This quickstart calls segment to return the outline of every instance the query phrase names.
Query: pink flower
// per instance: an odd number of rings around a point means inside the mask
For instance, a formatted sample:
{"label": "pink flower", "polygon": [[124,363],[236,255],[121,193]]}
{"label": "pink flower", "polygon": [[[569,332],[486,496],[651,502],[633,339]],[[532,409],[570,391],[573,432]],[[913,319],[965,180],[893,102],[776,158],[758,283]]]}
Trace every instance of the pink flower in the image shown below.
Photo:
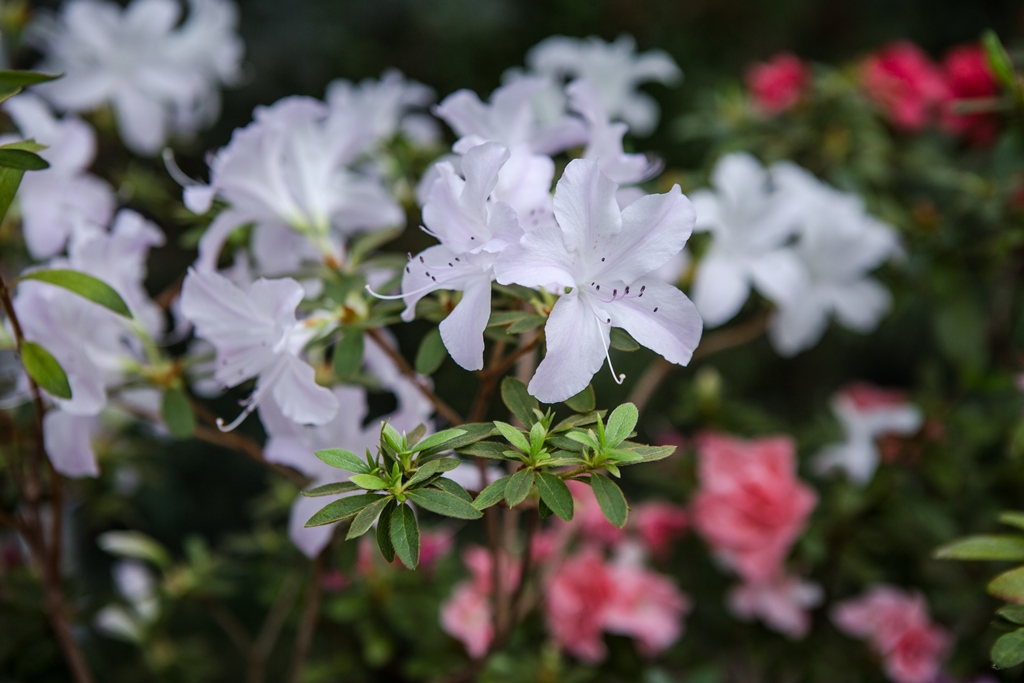
{"label": "pink flower", "polygon": [[453,539],[451,533],[442,531],[421,530],[420,539],[420,567],[425,570],[429,571],[441,559],[449,553],[453,545]]}
{"label": "pink flower", "polygon": [[627,635],[636,639],[641,653],[654,655],[675,642],[683,632],[682,619],[690,608],[690,602],[668,578],[650,571],[630,559],[616,564],[607,564],[596,546],[589,546],[557,568],[546,584],[546,614],[549,631],[563,649],[581,660],[595,663],[605,659],[606,650],[602,635],[604,631]]}
{"label": "pink flower", "polygon": [[950,646],[950,637],[945,630],[931,623],[923,597],[918,594],[911,594],[896,588],[882,585],[874,587],[863,596],[839,603],[832,612],[832,620],[840,630],[849,635],[867,639],[875,651],[883,657],[886,675],[896,683],[931,683],[939,673],[940,664]]}
{"label": "pink flower", "polygon": [[700,488],[693,503],[694,525],[721,557],[746,580],[752,582],[764,581],[776,575],[792,544],[804,529],[807,517],[818,501],[815,493],[795,477],[795,448],[789,437],[772,437],[746,441],[708,432],[700,436],[698,442]]}
{"label": "pink flower", "polygon": [[630,636],[636,639],[641,653],[652,656],[665,649],[677,640],[683,633],[683,617],[691,610],[691,603],[668,578],[631,563],[613,566],[610,575],[614,588],[610,603],[606,606],[602,621],[606,631]]}
{"label": "pink flower", "polygon": [[768,62],[753,64],[746,72],[746,85],[756,106],[765,113],[773,115],[783,112],[796,104],[810,77],[809,70],[799,58],[790,53],[779,53]]}
{"label": "pink flower", "polygon": [[746,620],[759,618],[770,628],[783,634],[792,639],[800,639],[806,636],[810,627],[810,615],[807,610],[820,604],[823,597],[821,587],[814,583],[803,581],[797,576],[779,576],[769,581],[758,583],[745,583],[733,589],[729,596],[729,609],[735,616]]}
{"label": "pink flower", "polygon": [[920,48],[907,41],[901,41],[889,45],[866,59],[862,67],[861,81],[868,97],[884,109],[894,125],[909,132],[920,131],[931,122],[939,104],[947,99],[949,90],[942,72]]}
{"label": "pink flower", "polygon": [[604,612],[611,602],[615,587],[612,574],[598,550],[591,546],[562,564],[551,577],[546,586],[546,613],[548,628],[555,639],[564,650],[584,661],[597,663],[605,658],[606,650],[602,637]]}
{"label": "pink flower", "polygon": [[948,88],[948,97],[943,110],[942,127],[949,132],[966,136],[972,143],[982,145],[992,142],[998,131],[998,119],[993,113],[959,114],[954,111],[955,101],[995,97],[998,92],[997,83],[989,67],[983,48],[977,44],[970,44],[954,48],[948,52],[943,62],[943,68]]}
{"label": "pink flower", "polygon": [[339,592],[349,585],[350,581],[343,573],[337,570],[330,570],[324,574],[321,580],[321,586],[324,591],[331,593]]}
{"label": "pink flower", "polygon": [[657,557],[666,557],[670,551],[671,543],[685,532],[689,524],[688,515],[684,507],[665,502],[649,502],[638,505],[633,511],[631,521],[647,549]]}
{"label": "pink flower", "polygon": [[440,617],[443,630],[463,643],[470,657],[478,659],[485,655],[494,636],[492,618],[492,613],[489,594],[470,582],[464,582],[457,585],[451,596],[441,609]]}
{"label": "pink flower", "polygon": [[907,403],[906,393],[900,390],[879,387],[865,382],[855,382],[846,386],[842,393],[843,397],[861,413],[871,412],[888,408],[901,407]]}

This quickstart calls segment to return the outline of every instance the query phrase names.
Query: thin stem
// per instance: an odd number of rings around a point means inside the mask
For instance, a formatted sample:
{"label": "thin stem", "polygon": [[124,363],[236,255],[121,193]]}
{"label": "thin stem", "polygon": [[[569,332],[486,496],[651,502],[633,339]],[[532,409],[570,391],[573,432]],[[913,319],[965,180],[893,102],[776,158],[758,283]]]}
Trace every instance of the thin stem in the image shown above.
{"label": "thin stem", "polygon": [[480,380],[480,385],[473,405],[467,419],[469,423],[480,422],[485,417],[495,390],[500,373],[496,372],[506,345],[505,341],[498,341],[492,349],[492,354],[487,368],[477,373]]}
{"label": "thin stem", "polygon": [[288,615],[293,607],[299,591],[301,587],[301,583],[297,575],[291,574],[286,580],[265,619],[255,642],[250,651],[247,678],[247,683],[261,683],[265,680],[266,670],[266,663],[276,643],[278,637]]}
{"label": "thin stem", "polygon": [[206,598],[201,601],[208,609],[212,617],[230,639],[244,659],[248,659],[252,645],[251,638],[243,624],[216,598]]}
{"label": "thin stem", "polygon": [[291,670],[289,678],[289,683],[300,683],[306,664],[314,635],[319,614],[324,574],[326,569],[327,550],[325,549],[314,559],[311,583],[301,617],[296,639]]}
{"label": "thin stem", "polygon": [[512,622],[505,636],[511,635],[512,627],[525,616],[522,611],[522,604],[529,575],[532,569],[533,558],[532,553],[532,544],[539,522],[539,511],[530,509],[526,514],[526,524],[525,537],[521,560],[518,584],[510,602],[510,618]]}
{"label": "thin stem", "polygon": [[458,426],[465,422],[460,414],[452,408],[429,387],[422,382],[419,375],[415,371],[394,347],[386,339],[379,329],[371,328],[365,331],[373,342],[389,356],[401,373],[413,383],[423,396],[429,400],[437,412],[453,426]]}

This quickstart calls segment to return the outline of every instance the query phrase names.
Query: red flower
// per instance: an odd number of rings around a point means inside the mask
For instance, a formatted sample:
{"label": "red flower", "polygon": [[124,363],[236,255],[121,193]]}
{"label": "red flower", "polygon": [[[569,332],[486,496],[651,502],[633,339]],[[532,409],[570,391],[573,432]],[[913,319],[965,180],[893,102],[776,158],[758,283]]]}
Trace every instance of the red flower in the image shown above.
{"label": "red flower", "polygon": [[955,47],[947,53],[943,63],[943,68],[948,88],[948,98],[943,109],[942,127],[951,133],[963,135],[974,144],[987,144],[993,141],[997,133],[998,119],[993,113],[959,114],[954,111],[954,104],[958,101],[994,97],[998,92],[998,87],[994,76],[990,70],[982,46],[975,44]]}
{"label": "red flower", "polygon": [[921,49],[909,42],[904,41],[891,44],[865,60],[861,72],[862,84],[868,97],[884,109],[895,126],[910,132],[919,131],[931,123],[938,108],[950,95],[944,74]]}
{"label": "red flower", "polygon": [[790,108],[796,104],[810,77],[809,70],[799,58],[790,53],[780,53],[767,62],[753,64],[748,68],[745,80],[751,97],[758,108],[769,115],[777,114]]}

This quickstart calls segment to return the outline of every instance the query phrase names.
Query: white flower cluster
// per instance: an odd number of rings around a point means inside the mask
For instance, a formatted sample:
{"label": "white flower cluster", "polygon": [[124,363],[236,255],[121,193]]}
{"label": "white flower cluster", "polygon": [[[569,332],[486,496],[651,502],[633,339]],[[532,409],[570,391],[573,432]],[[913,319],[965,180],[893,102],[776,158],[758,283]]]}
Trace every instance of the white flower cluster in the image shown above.
{"label": "white flower cluster", "polygon": [[895,231],[869,214],[857,196],[834,189],[793,163],[784,162],[767,169],[747,153],[735,153],[723,157],[712,172],[712,189],[693,193],[697,216],[695,231],[707,231],[712,241],[697,267],[693,291],[694,301],[708,327],[715,327],[733,318],[747,302],[752,286],[779,309],[769,328],[769,338],[779,354],[790,356],[814,346],[825,332],[831,314],[845,327],[860,332],[872,331],[892,304],[888,290],[868,273],[901,252]]}
{"label": "white flower cluster", "polygon": [[62,78],[35,89],[57,109],[66,112],[88,112],[110,104],[116,115],[119,133],[127,146],[139,154],[152,154],[158,152],[173,134],[192,134],[215,120],[220,110],[218,86],[238,81],[243,45],[236,33],[237,11],[231,0],[189,0],[187,18],[181,22],[182,6],[178,0],[135,0],[125,9],[105,0],[69,0],[58,15],[42,14],[29,30],[29,39],[46,55],[40,69],[65,74]]}

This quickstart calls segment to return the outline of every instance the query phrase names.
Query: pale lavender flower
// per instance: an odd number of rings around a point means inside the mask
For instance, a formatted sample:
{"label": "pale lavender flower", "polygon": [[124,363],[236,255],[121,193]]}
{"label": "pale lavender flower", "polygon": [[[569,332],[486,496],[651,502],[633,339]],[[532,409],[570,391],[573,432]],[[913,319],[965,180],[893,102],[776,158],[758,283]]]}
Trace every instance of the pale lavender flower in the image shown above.
{"label": "pale lavender flower", "polygon": [[545,403],[560,402],[584,389],[607,358],[610,366],[609,337],[611,327],[622,327],[640,343],[674,363],[687,364],[699,340],[702,324],[695,307],[682,292],[651,275],[681,250],[693,227],[694,210],[677,185],[666,194],[645,196],[620,211],[615,198],[617,185],[601,173],[597,162],[581,159],[570,162],[556,188],[553,209],[558,226],[541,228],[526,234],[519,243],[504,249],[494,266],[499,283],[545,288],[560,295],[545,326],[547,352],[529,385],[529,392]]}
{"label": "pale lavender flower", "polygon": [[652,133],[659,119],[659,106],[650,96],[636,90],[639,84],[654,81],[669,85],[676,84],[683,74],[672,58],[665,51],[653,50],[637,55],[635,51],[636,46],[633,37],[622,35],[612,44],[595,37],[581,39],[559,36],[549,37],[531,49],[526,58],[527,65],[532,71],[559,79],[586,79],[595,85],[608,113],[612,118],[626,122],[634,134],[645,135]]}
{"label": "pale lavender flower", "polygon": [[750,154],[734,153],[721,157],[712,174],[713,191],[703,190],[693,193],[692,198],[697,214],[695,230],[708,232],[712,239],[710,246],[699,263],[693,286],[693,299],[707,326],[715,327],[731,319],[738,313],[749,296],[752,283],[769,300],[781,304],[797,295],[807,282],[804,268],[793,249],[788,245],[797,231],[800,217],[807,207],[800,197],[773,187],[767,170]]}
{"label": "pale lavender flower", "polygon": [[182,313],[194,324],[197,335],[213,344],[217,351],[214,377],[227,388],[256,377],[256,389],[244,403],[244,412],[225,429],[234,428],[268,396],[288,419],[303,424],[324,424],[334,417],[338,409],[337,400],[328,389],[317,384],[314,369],[298,356],[316,332],[316,327],[296,320],[296,308],[305,295],[300,284],[291,279],[271,280],[259,279],[244,291],[216,272],[202,272],[190,269],[182,288]]}
{"label": "pale lavender flower", "polygon": [[334,80],[327,86],[326,100],[331,110],[351,110],[370,123],[370,134],[374,141],[387,141],[400,132],[412,141],[425,145],[436,143],[441,135],[436,120],[421,111],[435,101],[434,90],[420,83],[407,79],[397,69],[388,69],[379,80],[365,79],[357,84],[343,79]]}
{"label": "pale lavender flower", "polygon": [[94,159],[96,148],[95,133],[89,125],[73,116],[57,120],[42,99],[29,92],[6,101],[4,108],[14,121],[22,135],[48,147],[39,154],[51,165],[48,169],[26,173],[17,192],[22,216],[22,230],[29,253],[37,259],[49,258],[62,251],[69,236],[84,224],[106,226],[113,215],[114,203],[113,191],[106,182],[85,171]]}
{"label": "pale lavender flower", "polygon": [[357,232],[404,224],[404,213],[376,175],[353,169],[352,165],[372,144],[371,121],[357,111],[333,111],[317,99],[290,96],[269,107],[257,107],[253,123],[235,132],[229,145],[218,152],[211,164],[211,184],[185,187],[185,204],[197,214],[207,211],[217,196],[229,205],[216,217],[199,243],[198,270],[214,269],[221,249],[231,232],[248,223],[255,223],[254,242],[267,241],[276,244],[283,240],[290,248],[261,249],[255,256],[257,268],[262,274],[279,275],[292,272],[305,261],[326,259],[344,260],[344,239]]}
{"label": "pale lavender flower", "polygon": [[37,86],[37,91],[62,111],[89,112],[109,103],[114,108],[121,137],[130,149],[145,154],[157,153],[172,133],[193,133],[202,125],[211,122],[219,107],[218,86],[236,81],[242,48],[240,39],[235,32],[237,21],[235,6],[226,0],[190,0],[189,18],[179,25],[182,7],[178,0],[135,0],[125,9],[105,0],[72,0],[65,4],[59,16],[44,14],[30,27],[29,38],[44,54],[42,69],[66,74],[59,80]]}

